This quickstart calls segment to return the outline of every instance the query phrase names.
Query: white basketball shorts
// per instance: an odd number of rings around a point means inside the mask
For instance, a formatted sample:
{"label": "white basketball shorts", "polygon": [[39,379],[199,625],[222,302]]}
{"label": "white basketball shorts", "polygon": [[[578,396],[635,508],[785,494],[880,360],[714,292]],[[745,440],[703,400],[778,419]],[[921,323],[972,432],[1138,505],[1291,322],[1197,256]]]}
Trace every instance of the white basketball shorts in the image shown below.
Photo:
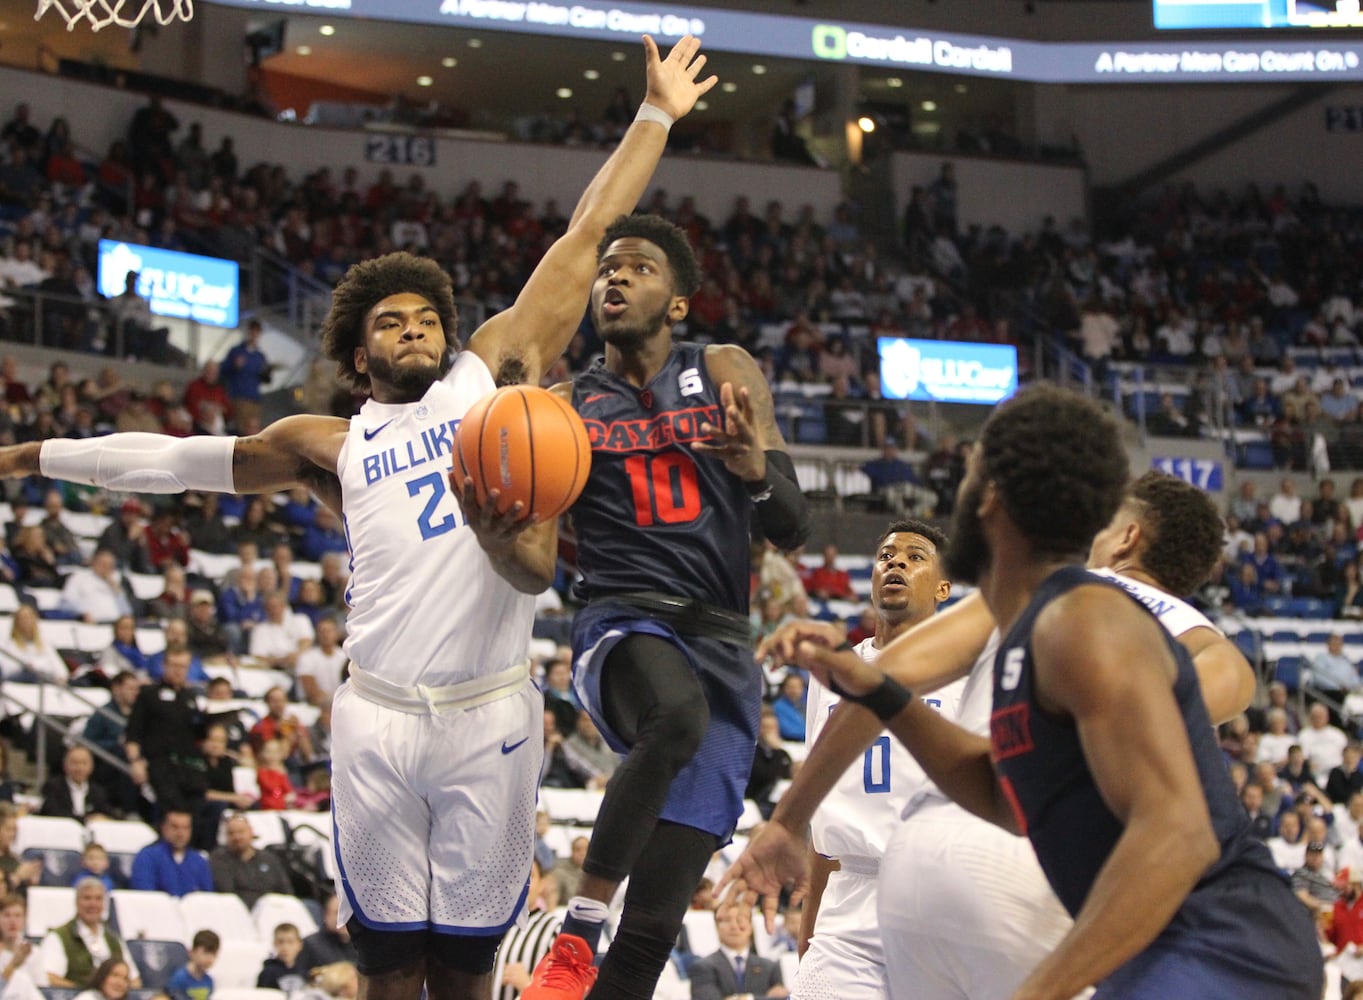
{"label": "white basketball shorts", "polygon": [[877,924],[877,877],[841,869],[830,874],[821,900],[814,933],[800,962],[797,980],[791,995],[794,1000],[886,1000],[890,996],[880,934]]}
{"label": "white basketball shorts", "polygon": [[430,930],[448,934],[490,935],[505,932],[523,908],[533,848],[537,789],[543,750],[543,696],[530,680],[506,697],[469,708],[414,715],[367,700],[349,682],[336,691],[333,703],[332,809],[341,923],[354,914],[365,927],[386,931]]}
{"label": "white basketball shorts", "polygon": [[1007,1000],[1028,974],[1068,931],[1072,922],[1047,883],[1028,841],[972,816],[953,804],[938,804],[911,815],[893,834],[880,868],[878,914],[892,997],[904,1000]]}

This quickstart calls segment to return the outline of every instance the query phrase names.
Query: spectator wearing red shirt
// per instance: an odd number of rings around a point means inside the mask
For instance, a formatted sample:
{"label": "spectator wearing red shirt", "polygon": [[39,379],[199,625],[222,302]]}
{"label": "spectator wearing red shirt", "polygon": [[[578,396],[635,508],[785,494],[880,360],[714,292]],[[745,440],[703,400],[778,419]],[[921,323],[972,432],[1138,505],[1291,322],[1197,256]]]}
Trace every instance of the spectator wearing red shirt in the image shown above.
{"label": "spectator wearing red shirt", "polygon": [[189,559],[190,540],[187,534],[177,523],[175,513],[172,509],[165,508],[157,510],[144,535],[147,552],[147,562],[158,571],[162,571],[168,563],[175,563],[183,567],[188,565]]}
{"label": "spectator wearing red shirt", "polygon": [[190,414],[195,427],[206,433],[225,433],[225,420],[230,419],[232,410],[226,387],[221,383],[219,362],[209,360],[204,365],[199,377],[190,382],[185,391],[184,403]]}
{"label": "spectator wearing red shirt", "polygon": [[1333,917],[1329,932],[1330,941],[1341,951],[1348,945],[1363,946],[1363,867],[1353,866],[1348,871],[1346,887],[1334,904]]}
{"label": "spectator wearing red shirt", "polygon": [[829,543],[823,549],[823,564],[804,575],[802,581],[809,597],[824,600],[854,600],[855,596],[851,583],[850,574],[845,570],[839,569],[836,564],[838,553],[836,545]]}

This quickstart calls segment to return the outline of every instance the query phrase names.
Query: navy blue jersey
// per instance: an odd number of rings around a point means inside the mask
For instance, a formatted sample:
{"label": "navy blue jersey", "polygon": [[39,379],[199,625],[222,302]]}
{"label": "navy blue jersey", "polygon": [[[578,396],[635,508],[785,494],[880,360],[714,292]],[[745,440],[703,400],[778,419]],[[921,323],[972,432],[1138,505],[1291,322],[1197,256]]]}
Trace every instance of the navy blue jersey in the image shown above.
{"label": "navy blue jersey", "polygon": [[[1099,872],[1124,828],[1102,799],[1086,761],[1074,719],[1041,710],[1035,699],[1031,634],[1037,618],[1051,601],[1080,585],[1106,585],[1127,594],[1111,582],[1075,566],[1059,569],[1045,580],[1001,644],[995,662],[991,749],[995,769],[1052,888],[1072,916],[1081,909]],[[1155,945],[1185,954],[1214,955],[1273,983],[1303,982],[1312,971],[1319,976],[1319,953],[1309,919],[1297,920],[1302,908],[1277,870],[1266,847],[1251,835],[1249,820],[1239,802],[1215,738],[1192,661],[1186,650],[1160,629],[1178,664],[1173,689],[1221,850],[1219,859],[1205,872]],[[1285,943],[1280,948],[1263,945],[1268,937]]]}
{"label": "navy blue jersey", "polygon": [[716,459],[692,452],[690,443],[705,438],[700,425],[723,426],[719,389],[706,370],[704,345],[675,344],[665,364],[643,389],[608,371],[600,361],[573,380],[572,404],[585,422],[593,450],[589,482],[570,512],[578,541],[578,568],[584,577],[578,591],[587,599],[628,592],[663,592],[746,614],[748,609],[751,500],[743,483]]}

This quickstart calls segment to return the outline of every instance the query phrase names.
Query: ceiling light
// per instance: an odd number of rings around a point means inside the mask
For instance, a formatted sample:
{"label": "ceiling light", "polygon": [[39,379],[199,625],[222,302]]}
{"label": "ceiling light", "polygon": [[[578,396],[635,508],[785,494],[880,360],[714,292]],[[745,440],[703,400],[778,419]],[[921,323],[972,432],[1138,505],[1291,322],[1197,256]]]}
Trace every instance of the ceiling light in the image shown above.
{"label": "ceiling light", "polygon": [[903,80],[898,77],[890,77],[885,80],[887,86],[891,88],[899,88],[903,86]]}
{"label": "ceiling light", "polygon": [[483,45],[483,41],[479,38],[475,37],[469,39],[467,43],[468,47],[475,49],[480,49]]}
{"label": "ceiling light", "polygon": [[456,58],[448,55],[447,57],[443,58],[441,63],[444,68],[453,68],[457,66],[458,62]]}
{"label": "ceiling light", "polygon": [[857,124],[861,131],[868,134],[873,133],[876,128],[876,123],[871,117],[863,115],[857,119]]}
{"label": "ceiling light", "polygon": [[726,93],[733,93],[738,90],[738,85],[731,81],[726,81],[721,84],[721,89]]}
{"label": "ceiling light", "polygon": [[584,78],[590,81],[593,81],[599,79],[600,75],[599,71],[592,69],[586,69],[583,74]]}
{"label": "ceiling light", "polygon": [[753,64],[750,71],[755,75],[763,75],[767,73],[767,67],[763,64]]}
{"label": "ceiling light", "polygon": [[626,61],[627,57],[626,53],[622,51],[614,51],[611,55],[612,61],[619,62]]}
{"label": "ceiling light", "polygon": [[328,24],[326,24],[319,27],[319,33],[324,36],[333,36],[336,32],[335,26]]}
{"label": "ceiling light", "polygon": [[570,99],[573,95],[573,91],[567,87],[560,87],[555,92],[557,97],[561,99]]}
{"label": "ceiling light", "polygon": [[709,106],[707,101],[703,100],[697,100],[694,106],[695,110],[699,111],[703,111],[707,110]]}
{"label": "ceiling light", "polygon": [[301,45],[296,48],[296,54],[303,56],[309,56],[312,52],[311,46]]}
{"label": "ceiling light", "polygon": [[417,85],[423,87],[429,87],[433,85],[433,78],[427,75],[423,75],[416,78]]}
{"label": "ceiling light", "polygon": [[957,83],[954,87],[955,92],[958,94],[964,94],[968,92],[968,86],[963,83]]}
{"label": "ceiling light", "polygon": [[937,110],[938,106],[936,102],[932,100],[924,100],[919,107],[925,112],[933,112]]}

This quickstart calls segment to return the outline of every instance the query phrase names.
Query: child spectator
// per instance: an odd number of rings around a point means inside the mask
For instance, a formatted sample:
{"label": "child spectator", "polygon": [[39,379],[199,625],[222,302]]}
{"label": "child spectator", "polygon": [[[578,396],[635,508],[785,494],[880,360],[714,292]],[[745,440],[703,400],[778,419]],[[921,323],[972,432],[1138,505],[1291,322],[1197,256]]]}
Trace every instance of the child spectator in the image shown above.
{"label": "child spectator", "polygon": [[282,743],[276,739],[264,741],[258,753],[257,779],[260,790],[259,808],[263,810],[283,810],[291,808],[295,802],[296,794],[284,765],[285,756]]}
{"label": "child spectator", "polygon": [[107,892],[112,892],[117,886],[109,873],[110,863],[109,855],[104,847],[97,843],[91,842],[82,850],[82,868],[75,875],[71,883],[73,887],[86,878],[95,878],[103,884]]}
{"label": "child spectator", "polygon": [[302,938],[297,927],[290,923],[282,923],[275,928],[273,939],[274,956],[266,960],[257,981],[257,987],[278,989],[290,994],[307,986],[307,971],[302,960]]}
{"label": "child spectator", "polygon": [[201,930],[193,937],[188,963],[173,973],[167,983],[166,992],[174,1000],[209,1000],[214,990],[214,983],[209,971],[215,962],[220,948],[220,936],[211,930]]}

